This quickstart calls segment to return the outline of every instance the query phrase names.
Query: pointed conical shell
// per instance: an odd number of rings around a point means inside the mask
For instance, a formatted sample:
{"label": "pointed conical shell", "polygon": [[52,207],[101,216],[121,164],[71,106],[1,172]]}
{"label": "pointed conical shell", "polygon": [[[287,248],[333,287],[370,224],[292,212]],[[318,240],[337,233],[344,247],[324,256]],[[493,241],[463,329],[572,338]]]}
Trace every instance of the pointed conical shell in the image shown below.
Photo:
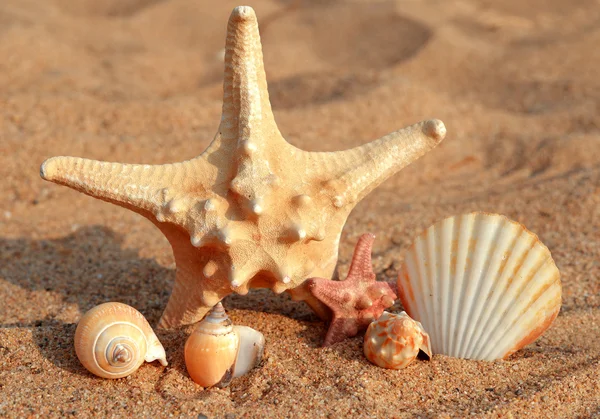
{"label": "pointed conical shell", "polygon": [[197,383],[203,387],[219,386],[224,387],[228,385],[233,377],[233,370],[238,351],[240,339],[222,305],[218,303],[198,325],[185,343],[185,361],[187,370],[191,378]]}
{"label": "pointed conical shell", "polygon": [[537,236],[518,223],[496,214],[471,213],[445,219],[435,224],[415,239],[406,256],[398,278],[398,289],[403,306],[412,317],[421,322],[430,335],[433,352],[460,358],[491,360],[505,358],[536,339],[548,328],[559,312],[561,304],[561,290],[560,275],[548,249],[540,241]]}
{"label": "pointed conical shell", "polygon": [[392,369],[400,369],[405,367],[413,361],[421,349],[430,359],[432,354],[429,337],[420,323],[413,320],[404,312],[397,314],[385,312],[378,319],[370,324],[364,338],[364,353],[368,360],[381,367]]}
{"label": "pointed conical shell", "polygon": [[159,360],[163,366],[167,365],[166,357],[164,349],[147,321],[139,311],[125,304],[114,302],[109,302],[97,306],[88,311],[81,319],[76,329],[74,342],[76,354],[83,366],[95,375],[105,378],[121,378],[127,376],[136,371],[144,361],[149,362]]}
{"label": "pointed conical shell", "polygon": [[246,326],[239,326],[235,325],[234,329],[238,335],[240,340],[240,345],[234,367],[233,377],[239,377],[247,373],[259,364],[262,359],[265,343],[265,339],[263,334],[256,330]]}

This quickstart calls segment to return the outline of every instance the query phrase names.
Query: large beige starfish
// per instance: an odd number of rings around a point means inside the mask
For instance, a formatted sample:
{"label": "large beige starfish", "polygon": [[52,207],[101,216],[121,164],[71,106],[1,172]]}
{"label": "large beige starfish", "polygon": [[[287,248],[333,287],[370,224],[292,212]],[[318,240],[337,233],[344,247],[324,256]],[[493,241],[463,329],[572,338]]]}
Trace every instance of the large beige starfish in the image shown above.
{"label": "large beige starfish", "polygon": [[170,299],[159,323],[160,327],[174,327],[199,321],[209,309],[230,293],[246,294],[250,288],[267,287],[278,293],[288,290],[294,299],[306,301],[321,318],[330,318],[330,310],[309,293],[304,282],[309,277],[331,277],[337,263],[339,238],[349,212],[362,198],[383,181],[437,145],[445,137],[445,127],[440,120],[428,120],[388,135],[363,146],[341,152],[305,152],[287,143],[278,130],[270,105],[256,15],[251,7],[241,6],[233,9],[227,28],[223,104],[220,126],[212,144],[199,156],[185,162],[161,165],[145,165],[110,163],[72,157],[56,157],[46,160],[41,167],[41,177],[137,212],[152,221],[165,235],[172,246],[177,267],[176,279]]}

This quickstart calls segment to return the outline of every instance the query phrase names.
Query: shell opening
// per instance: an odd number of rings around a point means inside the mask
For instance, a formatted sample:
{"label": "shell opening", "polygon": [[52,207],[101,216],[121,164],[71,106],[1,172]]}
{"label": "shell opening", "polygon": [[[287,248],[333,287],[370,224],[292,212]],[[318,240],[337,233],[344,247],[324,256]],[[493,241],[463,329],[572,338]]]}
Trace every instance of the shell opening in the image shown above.
{"label": "shell opening", "polygon": [[224,388],[228,386],[231,382],[234,377],[233,371],[234,367],[235,366],[233,366],[228,369],[227,370],[221,379],[215,386],[216,387],[220,388]]}

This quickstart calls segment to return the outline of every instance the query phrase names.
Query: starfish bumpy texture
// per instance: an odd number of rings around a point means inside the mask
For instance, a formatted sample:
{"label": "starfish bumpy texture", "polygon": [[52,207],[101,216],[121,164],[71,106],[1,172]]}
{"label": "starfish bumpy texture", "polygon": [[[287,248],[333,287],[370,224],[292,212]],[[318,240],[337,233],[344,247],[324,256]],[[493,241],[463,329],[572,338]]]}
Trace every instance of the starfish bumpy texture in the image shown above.
{"label": "starfish bumpy texture", "polygon": [[393,305],[397,297],[388,283],[376,281],[376,276],[372,268],[371,255],[372,245],[376,236],[367,233],[361,236],[356,246],[353,256],[347,279],[342,281],[334,281],[324,278],[312,278],[307,281],[308,287],[312,294],[320,301],[327,305],[333,311],[333,317],[328,331],[324,340],[323,346],[328,346],[354,336],[362,329],[366,329],[371,322],[380,317],[385,309]]}
{"label": "starfish bumpy texture", "polygon": [[41,177],[137,212],[152,221],[167,238],[172,246],[177,267],[175,283],[167,306],[159,323],[159,327],[175,327],[198,321],[218,302],[233,291],[244,295],[250,288],[267,287],[278,293],[288,291],[295,300],[305,300],[321,318],[328,319],[331,313],[306,289],[305,280],[310,277],[331,277],[336,265],[341,231],[352,208],[368,193],[386,179],[437,145],[445,137],[445,127],[440,120],[428,120],[393,133],[371,143],[343,152],[305,152],[287,143],[279,132],[270,105],[256,15],[251,7],[241,6],[233,10],[227,28],[222,116],[217,134],[210,145],[200,156],[180,163],[156,165],[110,163],[72,157],[56,157],[46,160],[41,167]]}

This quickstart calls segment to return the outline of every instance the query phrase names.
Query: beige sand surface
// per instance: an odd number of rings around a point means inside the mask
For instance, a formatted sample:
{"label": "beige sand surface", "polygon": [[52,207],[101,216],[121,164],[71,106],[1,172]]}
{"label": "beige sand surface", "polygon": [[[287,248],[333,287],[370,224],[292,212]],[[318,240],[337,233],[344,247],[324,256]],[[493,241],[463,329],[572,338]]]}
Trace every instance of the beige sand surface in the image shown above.
{"label": "beige sand surface", "polygon": [[116,300],[135,306],[155,325],[165,305],[174,279],[174,262],[166,239],[143,217],[39,179],[39,164],[47,157],[66,154],[113,161],[155,163],[179,161],[198,155],[213,138],[220,116],[222,50],[227,17],[237,2],[200,0],[1,0],[0,9],[0,416],[203,417],[428,417],[600,417],[600,1],[529,0],[275,1],[249,1],[259,16],[272,103],[282,133],[292,143],[308,151],[347,149],[426,118],[435,117],[445,121],[449,134],[441,146],[382,185],[355,208],[342,235],[340,272],[344,276],[356,238],[368,231],[377,234],[373,260],[378,279],[393,281],[405,250],[417,232],[448,215],[477,210],[502,213],[525,224],[549,246],[563,275],[564,307],[551,329],[533,344],[504,361],[474,362],[436,355],[431,362],[416,362],[403,371],[382,370],[363,358],[361,336],[322,350],[320,343],[326,328],[304,305],[264,291],[224,300],[234,321],[263,331],[268,343],[263,366],[225,389],[203,390],[189,379],[183,361],[183,344],[191,329],[158,332],[171,365],[148,364],[126,379],[107,381],[88,374],[78,362],[72,344],[76,323],[84,312],[102,302]]}

